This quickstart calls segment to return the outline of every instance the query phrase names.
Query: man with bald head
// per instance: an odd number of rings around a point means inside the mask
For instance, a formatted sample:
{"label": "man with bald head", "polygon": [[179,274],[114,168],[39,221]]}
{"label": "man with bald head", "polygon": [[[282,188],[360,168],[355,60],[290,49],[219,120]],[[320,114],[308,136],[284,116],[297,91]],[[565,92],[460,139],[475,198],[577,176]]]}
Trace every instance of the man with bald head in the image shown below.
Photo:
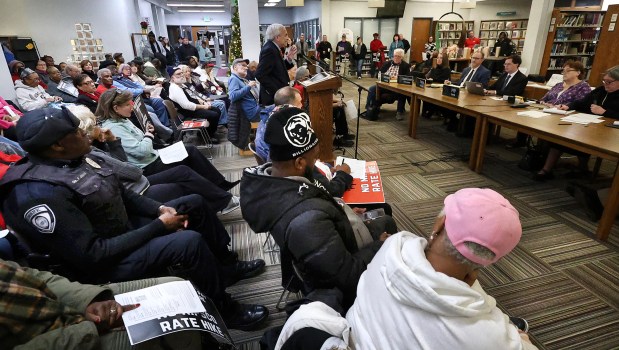
{"label": "man with bald head", "polygon": [[81,72],[80,68],[74,65],[70,64],[65,67],[64,72],[60,72],[56,67],[52,67],[48,68],[48,74],[51,82],[48,85],[48,93],[53,96],[58,96],[62,98],[64,102],[71,103],[75,103],[79,94],[77,89],[73,84],[73,78],[77,77]]}

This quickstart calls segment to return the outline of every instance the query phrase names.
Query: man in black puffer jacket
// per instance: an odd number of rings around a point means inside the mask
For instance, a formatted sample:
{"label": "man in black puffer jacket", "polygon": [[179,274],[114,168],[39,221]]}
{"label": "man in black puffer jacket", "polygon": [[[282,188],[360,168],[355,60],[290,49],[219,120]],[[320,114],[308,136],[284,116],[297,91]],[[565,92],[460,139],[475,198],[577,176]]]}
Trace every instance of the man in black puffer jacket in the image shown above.
{"label": "man in black puffer jacket", "polygon": [[[241,182],[241,206],[244,218],[255,232],[270,232],[282,251],[282,281],[288,281],[293,264],[303,281],[303,292],[308,293],[316,289],[338,288],[344,295],[343,306],[346,310],[354,302],[357,284],[361,275],[388,235],[398,230],[391,216],[385,216],[366,225],[347,205],[334,199],[319,182],[313,180],[312,172],[318,152],[318,141],[311,127],[310,118],[303,110],[291,107],[279,111],[271,116],[266,126],[265,141],[270,144],[270,157],[274,161],[257,167],[245,169]],[[363,244],[358,243],[360,235],[365,239]]]}

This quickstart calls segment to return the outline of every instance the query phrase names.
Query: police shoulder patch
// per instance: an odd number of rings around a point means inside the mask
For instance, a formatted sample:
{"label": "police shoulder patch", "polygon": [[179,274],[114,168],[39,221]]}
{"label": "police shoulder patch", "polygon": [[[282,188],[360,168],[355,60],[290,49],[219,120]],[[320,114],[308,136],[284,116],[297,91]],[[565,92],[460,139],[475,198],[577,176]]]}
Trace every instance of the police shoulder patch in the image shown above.
{"label": "police shoulder patch", "polygon": [[24,219],[38,230],[39,232],[48,234],[54,232],[56,221],[54,214],[48,206],[44,204],[40,204],[33,207],[27,210],[24,215]]}

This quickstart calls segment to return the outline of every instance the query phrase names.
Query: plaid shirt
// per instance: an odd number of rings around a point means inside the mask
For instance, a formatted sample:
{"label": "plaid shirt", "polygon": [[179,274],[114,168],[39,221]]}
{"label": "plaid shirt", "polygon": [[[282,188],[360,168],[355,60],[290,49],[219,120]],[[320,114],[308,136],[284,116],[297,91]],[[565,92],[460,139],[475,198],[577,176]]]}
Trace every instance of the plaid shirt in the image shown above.
{"label": "plaid shirt", "polygon": [[397,78],[399,71],[399,65],[392,63],[392,64],[389,68],[386,73],[388,75],[392,78]]}

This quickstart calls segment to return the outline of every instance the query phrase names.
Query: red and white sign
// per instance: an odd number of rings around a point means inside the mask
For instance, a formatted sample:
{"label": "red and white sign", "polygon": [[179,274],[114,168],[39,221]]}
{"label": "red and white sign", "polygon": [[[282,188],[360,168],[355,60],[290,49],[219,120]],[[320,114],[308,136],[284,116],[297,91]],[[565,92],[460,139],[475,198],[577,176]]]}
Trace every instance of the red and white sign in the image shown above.
{"label": "red and white sign", "polygon": [[385,201],[383,186],[378,166],[376,161],[367,161],[365,174],[363,178],[353,178],[352,188],[348,190],[344,193],[343,200],[348,204],[359,204],[380,203],[384,203]]}

